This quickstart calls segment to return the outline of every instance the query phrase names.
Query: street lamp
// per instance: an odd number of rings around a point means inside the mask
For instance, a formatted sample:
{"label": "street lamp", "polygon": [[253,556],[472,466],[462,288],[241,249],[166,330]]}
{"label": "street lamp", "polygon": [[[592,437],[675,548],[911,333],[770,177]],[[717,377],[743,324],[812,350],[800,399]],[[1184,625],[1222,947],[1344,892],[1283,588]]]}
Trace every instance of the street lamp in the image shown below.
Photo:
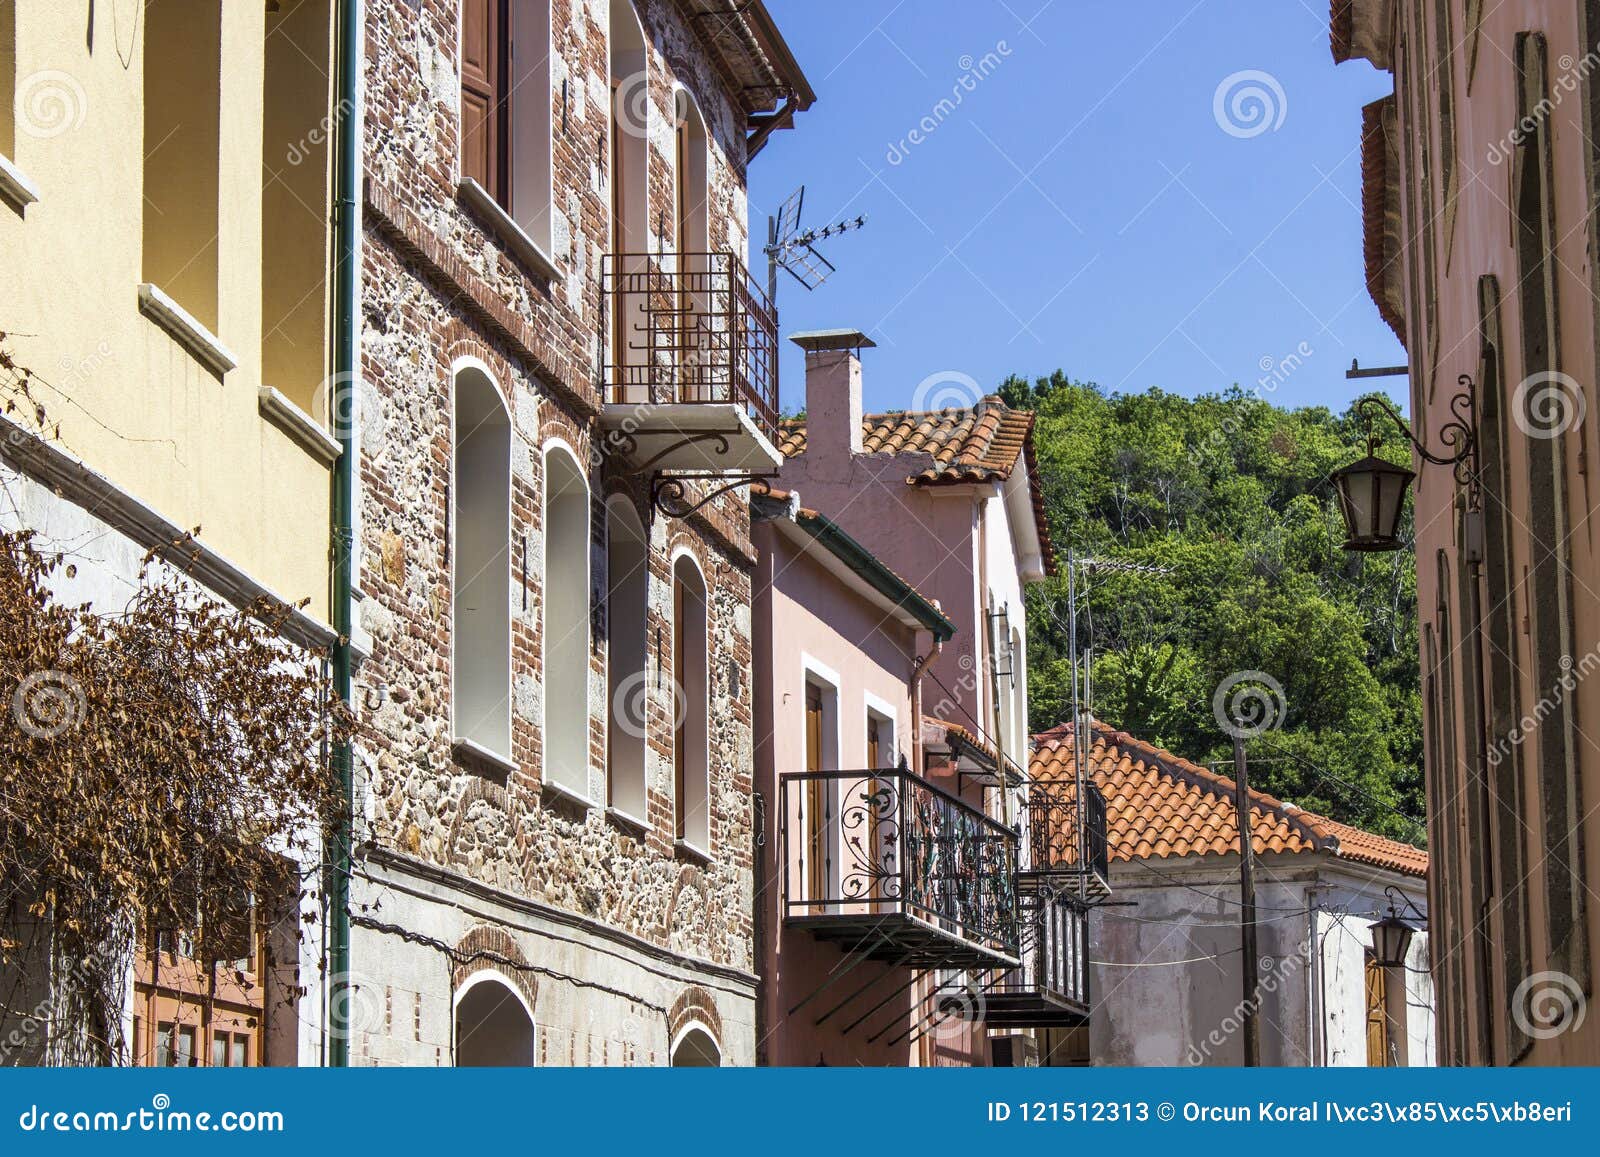
{"label": "street lamp", "polygon": [[1415,476],[1413,472],[1369,453],[1366,457],[1335,472],[1332,477],[1347,530],[1346,550],[1364,552],[1392,551],[1399,547],[1399,526],[1409,485]]}
{"label": "street lamp", "polygon": [[1398,412],[1380,397],[1368,397],[1358,402],[1357,413],[1364,422],[1368,455],[1331,475],[1347,531],[1346,550],[1362,552],[1391,551],[1400,548],[1399,527],[1407,491],[1415,473],[1375,455],[1381,441],[1373,426],[1373,411],[1378,409],[1390,417],[1425,462],[1454,467],[1457,481],[1468,488],[1468,510],[1476,511],[1478,502],[1476,444],[1476,386],[1471,376],[1463,374],[1457,379],[1463,389],[1451,399],[1450,406],[1455,417],[1440,430],[1441,440],[1455,452],[1449,457],[1435,455],[1422,446]]}
{"label": "street lamp", "polygon": [[1405,968],[1411,942],[1418,927],[1401,916],[1397,904],[1405,906],[1420,917],[1422,916],[1410,901],[1391,886],[1384,891],[1389,900],[1388,914],[1371,926],[1374,960],[1377,966],[1385,968]]}

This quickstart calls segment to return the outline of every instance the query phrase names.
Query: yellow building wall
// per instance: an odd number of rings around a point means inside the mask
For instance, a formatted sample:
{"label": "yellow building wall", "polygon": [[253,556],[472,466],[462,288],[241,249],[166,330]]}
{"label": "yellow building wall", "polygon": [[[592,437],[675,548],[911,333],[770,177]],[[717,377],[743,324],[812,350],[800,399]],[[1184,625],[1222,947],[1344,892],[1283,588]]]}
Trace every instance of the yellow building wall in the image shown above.
{"label": "yellow building wall", "polygon": [[[137,3],[91,5],[27,3],[15,5],[15,122],[8,159],[36,186],[39,199],[21,210],[0,198],[0,324],[10,353],[39,376],[36,392],[60,426],[59,445],[180,526],[199,527],[206,544],[287,600],[310,599],[309,614],[328,621],[330,469],[258,410],[262,382],[264,33],[267,18],[262,0],[223,0],[220,36],[219,204],[203,218],[215,217],[216,299],[185,302],[183,277],[162,288],[211,327],[239,364],[220,377],[138,308],[138,287],[146,278],[143,178],[145,21]],[[316,382],[269,382],[322,419],[321,371]],[[310,335],[318,350],[301,356],[301,368],[327,366],[326,327],[318,324]],[[306,289],[326,317],[325,287],[319,275]],[[325,202],[302,209],[327,221],[325,174],[316,175]],[[318,254],[325,252],[325,231],[317,232]],[[309,163],[327,164],[325,149]]]}

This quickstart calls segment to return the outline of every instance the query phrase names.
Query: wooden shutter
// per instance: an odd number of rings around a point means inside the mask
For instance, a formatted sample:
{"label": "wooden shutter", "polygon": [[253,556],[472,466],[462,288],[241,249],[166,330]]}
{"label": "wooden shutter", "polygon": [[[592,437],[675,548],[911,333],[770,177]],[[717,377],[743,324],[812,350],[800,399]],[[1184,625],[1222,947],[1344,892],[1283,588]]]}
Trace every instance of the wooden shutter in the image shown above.
{"label": "wooden shutter", "polygon": [[463,177],[475,179],[503,206],[509,205],[509,149],[507,145],[506,85],[509,46],[507,0],[462,0],[461,45],[461,164]]}
{"label": "wooden shutter", "polygon": [[[805,829],[807,834],[804,852],[806,858],[807,900],[816,901],[825,897],[826,882],[824,810],[825,784],[822,779],[809,779],[805,793],[806,815]],[[819,773],[822,769],[823,709],[820,688],[808,685],[806,691],[806,771]]]}
{"label": "wooden shutter", "polygon": [[1387,976],[1384,969],[1378,966],[1375,956],[1369,950],[1365,959],[1366,1031],[1367,1043],[1367,1064],[1371,1067],[1386,1067],[1390,1064],[1389,1047],[1389,1024],[1387,990]]}

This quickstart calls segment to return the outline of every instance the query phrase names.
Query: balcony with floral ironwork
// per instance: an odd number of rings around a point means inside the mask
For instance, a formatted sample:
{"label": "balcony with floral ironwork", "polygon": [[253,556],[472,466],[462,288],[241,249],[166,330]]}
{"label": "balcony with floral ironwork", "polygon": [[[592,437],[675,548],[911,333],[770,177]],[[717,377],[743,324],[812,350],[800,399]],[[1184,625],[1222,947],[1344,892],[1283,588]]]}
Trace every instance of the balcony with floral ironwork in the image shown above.
{"label": "balcony with floral ironwork", "polygon": [[679,503],[718,489],[727,480],[772,475],[782,461],[775,447],[778,418],[777,324],[775,307],[734,253],[612,253],[602,259],[602,385],[605,404],[602,416],[606,452],[626,457],[636,470],[655,474]]}
{"label": "balcony with floral ironwork", "polygon": [[820,771],[782,775],[780,829],[785,923],[837,944],[845,951],[916,968],[1008,968],[1020,965],[1016,899],[1016,834],[969,804],[903,768],[868,771]]}

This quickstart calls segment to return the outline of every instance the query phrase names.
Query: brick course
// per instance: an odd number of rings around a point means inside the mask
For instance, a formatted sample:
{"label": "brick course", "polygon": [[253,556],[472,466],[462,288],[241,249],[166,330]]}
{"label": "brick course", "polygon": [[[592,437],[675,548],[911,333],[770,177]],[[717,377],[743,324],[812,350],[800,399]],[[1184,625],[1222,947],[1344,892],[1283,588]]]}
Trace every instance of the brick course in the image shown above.
{"label": "brick course", "polygon": [[[458,7],[435,0],[375,0],[367,6],[365,87],[366,127],[361,313],[359,576],[362,624],[372,651],[358,673],[367,810],[364,833],[371,842],[461,876],[593,919],[686,958],[749,972],[754,966],[751,919],[750,542],[747,510],[738,494],[725,495],[688,520],[671,521],[649,509],[648,482],[602,452],[597,429],[601,257],[607,244],[606,111],[593,97],[606,94],[605,5],[597,0],[555,0],[552,7],[556,259],[566,276],[546,284],[502,248],[456,200]],[[625,493],[645,520],[651,549],[647,648],[654,679],[648,707],[647,834],[610,821],[601,808],[582,809],[542,789],[542,448],[554,437],[566,442],[586,465],[591,498],[591,586],[604,588],[604,502]],[[453,360],[467,355],[483,362],[508,399],[512,428],[512,772],[501,779],[454,757],[451,742],[451,570],[447,556]],[[706,576],[708,594],[711,767],[709,864],[687,862],[673,851],[671,562],[680,546],[692,553]],[[675,80],[694,92],[712,145],[710,227],[712,247],[744,253],[743,119],[673,4],[641,1],[656,118],[667,116]],[[590,649],[589,797],[604,801],[606,651],[598,628]],[[673,156],[656,142],[648,151],[651,238],[673,235]],[[505,955],[538,962],[539,945],[489,926],[472,933]]]}

